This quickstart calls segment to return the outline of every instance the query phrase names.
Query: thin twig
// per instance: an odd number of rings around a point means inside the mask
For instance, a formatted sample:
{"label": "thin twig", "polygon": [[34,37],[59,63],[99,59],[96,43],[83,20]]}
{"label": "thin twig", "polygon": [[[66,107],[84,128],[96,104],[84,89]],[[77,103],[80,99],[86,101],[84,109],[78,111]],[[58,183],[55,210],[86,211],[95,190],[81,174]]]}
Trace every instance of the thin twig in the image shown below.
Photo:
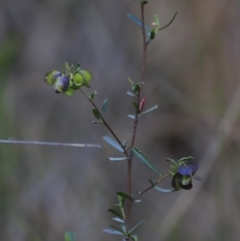
{"label": "thin twig", "polygon": [[132,201],[132,202],[138,198],[140,196],[144,194],[148,191],[155,187],[157,184],[167,177],[171,175],[168,173],[166,174],[165,174],[161,177],[152,185],[141,192],[138,193],[138,195],[136,195]]}
{"label": "thin twig", "polygon": [[129,158],[129,156],[125,148],[115,133],[112,129],[108,124],[101,113],[100,112],[98,108],[94,102],[93,101],[93,100],[88,97],[82,89],[79,89],[80,91],[84,96],[84,97],[88,99],[88,100],[94,107],[98,112],[99,115],[102,121],[102,122],[111,133],[115,139],[122,148],[124,151],[125,156],[128,158]]}

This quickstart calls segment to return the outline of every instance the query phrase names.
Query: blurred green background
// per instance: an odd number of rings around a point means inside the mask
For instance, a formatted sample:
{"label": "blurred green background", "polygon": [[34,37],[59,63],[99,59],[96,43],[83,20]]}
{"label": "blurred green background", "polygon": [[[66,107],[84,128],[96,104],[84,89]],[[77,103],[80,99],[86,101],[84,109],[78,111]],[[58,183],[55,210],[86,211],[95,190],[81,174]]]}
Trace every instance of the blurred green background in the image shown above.
{"label": "blurred green background", "polygon": [[[46,0],[42,1],[32,0],[15,1],[11,0],[1,0],[0,8],[0,139],[10,139],[88,143],[102,143],[102,149],[0,145],[0,240],[28,241],[56,241],[63,240],[64,231],[72,230],[76,232],[77,240],[121,240],[102,231],[111,221],[112,215],[105,211],[117,202],[115,191],[126,189],[126,162],[110,163],[104,157],[118,155],[116,151],[102,140],[102,136],[109,133],[103,126],[90,124],[94,119],[90,104],[77,92],[72,98],[63,95],[57,95],[43,81],[44,74],[53,69],[62,70],[64,61],[74,64],[80,62],[83,68],[90,70],[94,76],[91,85],[98,93],[96,101],[100,107],[106,97],[110,100],[106,117],[110,124],[122,140],[130,140],[133,123],[126,115],[134,112],[131,98],[125,94],[130,87],[127,79],[128,75],[137,83],[141,77],[141,29],[125,16],[129,12],[139,17],[139,7],[136,2],[129,0],[122,1],[104,0],[100,1],[88,0]],[[193,155],[200,166],[198,174],[204,181],[193,183],[194,187],[191,191],[181,191],[166,195],[153,190],[142,197],[142,203],[133,206],[132,223],[145,219],[146,221],[138,231],[141,240],[168,241],[182,240],[209,241],[239,240],[240,220],[240,194],[239,190],[240,174],[239,147],[240,135],[239,118],[240,100],[240,2],[236,0],[184,0],[178,1],[172,0],[150,1],[146,8],[146,22],[150,25],[153,20],[153,14],[157,14],[163,26],[169,22],[176,10],[179,11],[176,19],[170,27],[160,33],[150,45],[148,51],[147,75],[143,96],[146,100],[146,109],[158,104],[160,108],[141,118],[136,144],[160,171],[167,171],[166,157],[178,159],[184,156]],[[136,160],[133,167],[133,190],[144,190],[148,185],[148,177],[156,181],[156,176]],[[170,178],[161,185],[170,188]]]}

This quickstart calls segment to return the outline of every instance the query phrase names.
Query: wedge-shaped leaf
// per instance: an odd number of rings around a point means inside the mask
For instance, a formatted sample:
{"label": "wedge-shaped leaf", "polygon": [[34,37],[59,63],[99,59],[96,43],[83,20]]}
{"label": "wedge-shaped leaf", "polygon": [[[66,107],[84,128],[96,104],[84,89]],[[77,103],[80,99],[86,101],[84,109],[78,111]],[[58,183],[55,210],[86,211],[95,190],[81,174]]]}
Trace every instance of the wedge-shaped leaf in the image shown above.
{"label": "wedge-shaped leaf", "polygon": [[155,186],[154,188],[159,191],[164,193],[168,193],[173,192],[178,190],[180,189],[166,189]]}
{"label": "wedge-shaped leaf", "polygon": [[127,157],[109,157],[105,158],[111,161],[123,161],[127,159]]}
{"label": "wedge-shaped leaf", "polygon": [[108,103],[108,99],[106,99],[103,101],[102,108],[102,113],[105,113]]}
{"label": "wedge-shaped leaf", "polygon": [[[136,17],[130,13],[128,13],[127,16],[136,24],[142,27],[143,23],[142,25],[142,21],[141,21]],[[152,30],[150,28],[145,25],[144,27],[147,32],[150,32]]]}
{"label": "wedge-shaped leaf", "polygon": [[133,197],[132,197],[125,193],[124,192],[118,191],[117,194],[122,197],[126,199],[133,200]]}
{"label": "wedge-shaped leaf", "polygon": [[122,223],[124,223],[126,222],[122,219],[118,217],[111,218],[114,220],[114,221]]}
{"label": "wedge-shaped leaf", "polygon": [[119,235],[124,235],[123,232],[113,229],[105,228],[107,229],[103,229],[103,231],[110,234]]}
{"label": "wedge-shaped leaf", "polygon": [[128,95],[136,98],[137,96],[133,93],[129,91],[127,91],[127,93]]}
{"label": "wedge-shaped leaf", "polygon": [[158,30],[160,31],[166,28],[171,25],[174,20],[175,19],[178,12],[177,10],[176,12],[171,20],[168,24]]}
{"label": "wedge-shaped leaf", "polygon": [[134,119],[135,119],[135,116],[133,115],[128,115],[129,118]]}
{"label": "wedge-shaped leaf", "polygon": [[136,148],[132,148],[133,152],[138,159],[142,162],[153,171],[160,176],[162,176],[153,166],[149,161],[142,153],[141,151],[140,151]]}
{"label": "wedge-shaped leaf", "polygon": [[100,113],[99,114],[98,110],[94,109],[92,110],[94,115],[96,118],[97,119],[100,121],[101,120]]}
{"label": "wedge-shaped leaf", "polygon": [[158,105],[156,105],[151,108],[143,112],[141,112],[141,114],[145,114],[154,110],[158,108]]}
{"label": "wedge-shaped leaf", "polygon": [[75,233],[69,231],[65,233],[64,237],[65,241],[75,241]]}
{"label": "wedge-shaped leaf", "polygon": [[132,228],[129,232],[130,234],[132,232],[144,222],[146,220],[143,220],[141,221]]}
{"label": "wedge-shaped leaf", "polygon": [[106,211],[108,211],[116,215],[121,218],[122,218],[122,215],[113,209],[109,209]]}
{"label": "wedge-shaped leaf", "polygon": [[108,136],[103,136],[103,139],[109,144],[119,151],[122,152],[124,152],[123,148],[121,147],[119,143],[118,143],[110,137]]}

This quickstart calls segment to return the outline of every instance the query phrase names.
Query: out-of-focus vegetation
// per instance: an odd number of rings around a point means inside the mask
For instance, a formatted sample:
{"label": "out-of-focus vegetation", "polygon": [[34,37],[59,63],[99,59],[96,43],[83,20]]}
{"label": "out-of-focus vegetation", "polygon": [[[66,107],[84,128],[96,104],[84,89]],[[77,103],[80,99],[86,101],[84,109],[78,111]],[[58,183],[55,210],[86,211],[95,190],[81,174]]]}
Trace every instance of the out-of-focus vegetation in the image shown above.
{"label": "out-of-focus vegetation", "polygon": [[[112,240],[113,237],[101,232],[109,221],[110,215],[105,211],[115,200],[114,189],[125,190],[126,163],[114,164],[104,159],[115,151],[102,141],[101,137],[106,131],[102,126],[92,125],[93,116],[88,102],[79,94],[69,98],[65,95],[57,95],[43,83],[43,75],[51,69],[61,69],[65,61],[75,64],[79,61],[83,67],[92,71],[94,77],[91,84],[92,88],[98,92],[97,100],[101,104],[106,96],[110,100],[107,118],[122,140],[131,135],[132,123],[126,116],[134,111],[131,100],[126,94],[129,84],[127,80],[128,75],[137,82],[140,76],[141,60],[141,31],[125,16],[129,11],[138,16],[138,6],[131,0],[119,1],[73,1],[35,1],[0,1],[0,139],[42,140],[47,141],[97,143],[101,142],[103,146],[102,150],[49,147],[18,146],[0,145],[0,240],[30,241],[52,241],[63,240],[64,231],[75,230],[78,240]],[[240,172],[240,133],[238,120],[240,105],[240,34],[239,30],[240,18],[240,2],[224,0],[206,1],[168,1],[152,1],[147,5],[146,22],[151,24],[153,11],[158,15],[163,25],[169,22],[175,11],[179,10],[176,20],[170,27],[160,33],[157,38],[149,47],[147,74],[147,84],[144,89],[145,105],[150,107],[157,103],[160,108],[140,120],[137,145],[155,165],[165,170],[167,157],[177,159],[183,156],[194,155],[200,167],[198,173],[203,179],[202,183],[193,183],[194,187],[190,192],[182,191],[167,195],[152,191],[142,198],[142,203],[135,206],[132,214],[138,219],[147,217],[141,235],[142,239],[175,241],[180,240],[210,241],[229,240],[234,241],[239,239],[240,211],[240,196],[239,192]],[[134,189],[139,190],[148,186],[147,179],[152,177],[151,171],[147,172],[141,163],[134,162]]]}

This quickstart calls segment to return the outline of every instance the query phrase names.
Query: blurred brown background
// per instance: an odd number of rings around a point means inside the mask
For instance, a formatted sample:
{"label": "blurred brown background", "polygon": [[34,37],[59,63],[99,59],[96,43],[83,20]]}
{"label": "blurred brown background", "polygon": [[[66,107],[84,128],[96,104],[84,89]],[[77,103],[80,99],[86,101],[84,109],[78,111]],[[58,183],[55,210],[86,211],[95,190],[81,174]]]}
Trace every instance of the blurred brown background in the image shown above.
{"label": "blurred brown background", "polygon": [[[134,81],[139,82],[141,66],[141,29],[125,16],[130,12],[139,17],[139,7],[136,2],[129,0],[122,1],[52,0],[39,1],[35,0],[16,1],[12,0],[1,0],[0,8],[0,139],[10,139],[88,143],[102,143],[102,149],[0,145],[0,240],[31,241],[55,241],[63,240],[64,231],[72,230],[76,232],[77,240],[121,240],[117,237],[101,232],[111,221],[112,216],[105,210],[117,202],[115,191],[126,189],[126,162],[112,163],[104,158],[120,154],[105,143],[101,137],[109,133],[103,126],[90,124],[93,118],[90,104],[78,93],[71,98],[64,95],[57,95],[43,81],[44,74],[53,69],[62,70],[64,61],[74,64],[78,62],[93,73],[92,89],[98,92],[96,100],[99,106],[106,97],[110,100],[106,117],[110,124],[122,140],[130,140],[133,121],[126,116],[133,113],[132,99],[125,94],[130,87],[127,79],[129,75]],[[166,241],[184,240],[209,241],[239,240],[240,220],[239,192],[240,172],[240,131],[238,118],[240,106],[240,0],[196,0],[186,1],[163,0],[150,2],[146,7],[146,22],[150,25],[153,20],[153,14],[157,14],[163,26],[169,22],[176,10],[179,11],[176,19],[170,27],[160,33],[150,45],[148,51],[147,77],[143,94],[146,99],[146,109],[158,103],[160,108],[141,118],[136,146],[141,149],[160,171],[167,171],[166,157],[178,159],[184,156],[193,155],[200,166],[198,174],[204,181],[193,183],[194,187],[191,191],[181,191],[171,194],[163,194],[153,190],[142,197],[142,203],[133,207],[132,223],[145,219],[146,221],[138,231],[141,240]],[[148,186],[148,177],[156,181],[156,176],[135,159],[133,170],[134,190],[142,190]],[[170,178],[161,186],[170,187]]]}

